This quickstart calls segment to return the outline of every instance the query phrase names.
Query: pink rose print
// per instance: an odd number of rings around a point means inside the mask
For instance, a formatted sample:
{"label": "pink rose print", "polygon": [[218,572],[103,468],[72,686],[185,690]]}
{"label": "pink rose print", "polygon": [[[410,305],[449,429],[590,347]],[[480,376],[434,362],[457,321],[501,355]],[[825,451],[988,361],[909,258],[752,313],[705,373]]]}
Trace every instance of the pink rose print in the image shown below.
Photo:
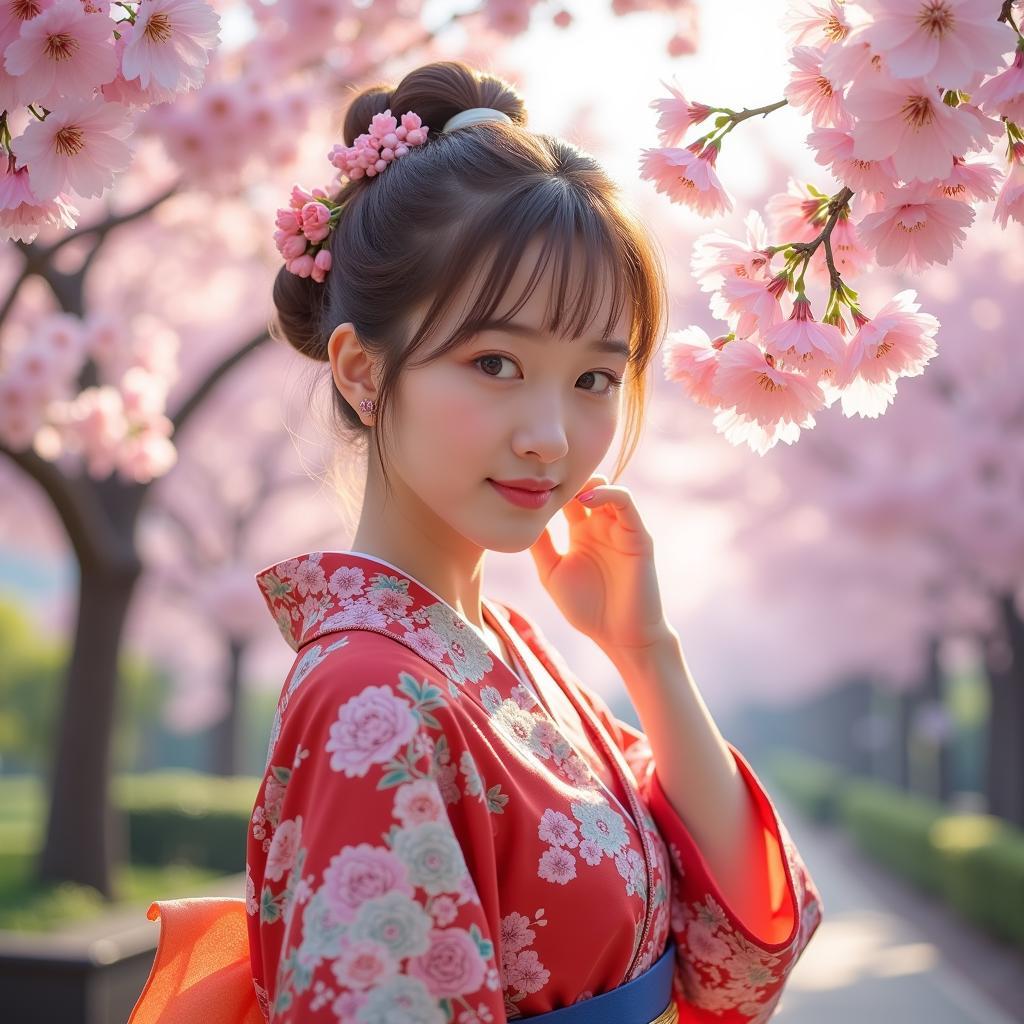
{"label": "pink rose print", "polygon": [[598,844],[591,840],[585,840],[580,844],[579,851],[580,855],[589,865],[594,866],[601,861],[603,854],[602,848]]}
{"label": "pink rose print", "polygon": [[389,977],[397,973],[398,964],[388,948],[368,938],[353,941],[346,946],[331,964],[331,970],[340,985],[361,990],[367,989],[380,984]]}
{"label": "pink rose print", "polygon": [[437,925],[444,927],[455,920],[458,914],[457,905],[450,896],[444,895],[436,897],[430,907],[431,913]]}
{"label": "pink rose print", "polygon": [[391,850],[362,843],[354,847],[345,847],[340,853],[333,856],[323,874],[323,886],[324,898],[334,917],[341,922],[349,922],[354,918],[360,906],[368,900],[393,891],[401,892],[412,896],[415,887],[409,883],[406,866]]}
{"label": "pink rose print", "polygon": [[516,952],[533,942],[536,934],[529,926],[531,922],[529,918],[516,912],[512,912],[502,919],[500,931],[500,946],[504,953]]}
{"label": "pink rose print", "polygon": [[533,950],[526,950],[509,956],[509,962],[506,968],[506,974],[508,985],[512,986],[524,993],[532,993],[537,991],[546,984],[550,976],[550,972],[543,967],[539,960],[537,952]]}
{"label": "pink rose print", "polygon": [[394,814],[406,827],[428,821],[438,820],[442,815],[444,808],[437,784],[433,779],[418,779],[412,782],[401,785],[396,792],[394,804]]}
{"label": "pink rose print", "polygon": [[417,722],[411,711],[411,705],[393,692],[390,687],[370,685],[339,708],[338,719],[330,726],[330,737],[325,748],[331,755],[330,768],[350,776],[365,776],[371,764],[383,763],[391,759],[400,748],[410,740],[417,730]]}
{"label": "pink rose print", "polygon": [[576,876],[576,863],[575,858],[572,854],[561,848],[552,847],[543,853],[540,859],[538,871],[538,876],[548,881],[564,885]]}
{"label": "pink rose print", "polygon": [[265,869],[265,878],[278,882],[293,865],[299,844],[302,816],[281,822],[274,834],[268,851]]}
{"label": "pink rose print", "polygon": [[538,830],[539,838],[557,847],[563,847],[576,848],[580,842],[574,822],[562,813],[548,808],[542,815]]}
{"label": "pink rose print", "polygon": [[422,980],[431,994],[439,998],[449,998],[477,991],[483,983],[485,970],[484,961],[475,942],[468,932],[462,928],[432,929],[430,933],[430,947],[427,952],[410,960],[407,973]]}

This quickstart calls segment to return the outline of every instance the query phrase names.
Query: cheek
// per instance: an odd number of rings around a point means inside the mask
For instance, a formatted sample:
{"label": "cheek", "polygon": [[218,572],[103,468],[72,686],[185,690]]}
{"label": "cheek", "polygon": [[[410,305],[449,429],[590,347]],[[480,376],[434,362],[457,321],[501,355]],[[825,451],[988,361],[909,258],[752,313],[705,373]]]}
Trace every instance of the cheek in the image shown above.
{"label": "cheek", "polygon": [[466,387],[453,373],[439,373],[422,379],[402,397],[405,443],[413,450],[422,452],[426,448],[438,453],[469,450],[485,438],[489,429],[493,429],[493,417],[483,389],[476,390]]}

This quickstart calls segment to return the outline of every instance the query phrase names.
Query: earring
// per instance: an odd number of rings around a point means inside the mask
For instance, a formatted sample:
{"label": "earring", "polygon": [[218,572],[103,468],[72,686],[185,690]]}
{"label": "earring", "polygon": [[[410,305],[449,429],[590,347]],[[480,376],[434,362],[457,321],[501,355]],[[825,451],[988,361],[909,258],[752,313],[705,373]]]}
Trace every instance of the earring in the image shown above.
{"label": "earring", "polygon": [[359,407],[362,412],[373,413],[375,409],[375,404],[374,400],[365,398],[360,400]]}

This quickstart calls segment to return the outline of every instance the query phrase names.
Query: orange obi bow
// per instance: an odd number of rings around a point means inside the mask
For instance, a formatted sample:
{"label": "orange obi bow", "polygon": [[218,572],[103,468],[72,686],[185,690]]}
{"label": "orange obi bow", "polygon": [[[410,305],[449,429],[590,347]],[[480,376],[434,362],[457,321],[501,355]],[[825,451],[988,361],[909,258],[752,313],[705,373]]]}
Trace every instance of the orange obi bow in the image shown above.
{"label": "orange obi bow", "polygon": [[150,974],[127,1024],[236,1024],[266,1024],[255,994],[251,972],[245,902],[242,898],[215,897],[154,901],[146,913],[150,920],[161,919],[158,944]]}

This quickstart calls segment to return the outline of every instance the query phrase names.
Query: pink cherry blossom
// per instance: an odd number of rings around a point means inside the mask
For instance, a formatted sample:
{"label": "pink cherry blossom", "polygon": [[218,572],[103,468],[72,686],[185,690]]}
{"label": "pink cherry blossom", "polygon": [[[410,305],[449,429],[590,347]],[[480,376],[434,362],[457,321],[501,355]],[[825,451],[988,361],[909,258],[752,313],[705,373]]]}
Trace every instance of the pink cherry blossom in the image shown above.
{"label": "pink cherry blossom", "polygon": [[174,100],[177,95],[176,90],[163,87],[154,76],[150,76],[149,85],[144,87],[139,78],[126,78],[124,74],[124,51],[131,39],[135,29],[127,20],[119,24],[118,31],[120,35],[114,42],[118,71],[115,77],[101,87],[102,94],[109,101],[121,103],[129,107],[144,109]]}
{"label": "pink cherry blossom", "polygon": [[790,43],[794,46],[806,43],[820,48],[824,50],[845,40],[850,30],[848,15],[843,3],[830,0],[827,6],[812,3],[800,5],[789,10],[782,20],[782,27],[790,35]]}
{"label": "pink cherry blossom", "polygon": [[941,90],[924,79],[897,79],[884,74],[853,82],[846,97],[847,108],[857,119],[853,129],[854,155],[857,159],[880,160],[890,156],[899,178],[927,180],[946,177],[951,169],[954,155],[962,155],[970,149],[987,148],[988,140],[984,123],[961,108],[949,106],[942,102]]}
{"label": "pink cherry blossom", "polygon": [[1001,116],[1018,124],[1024,124],[1024,42],[1018,42],[1013,62],[1011,66],[986,81],[971,94],[971,102],[982,108],[986,113],[997,117]]}
{"label": "pink cherry blossom", "polygon": [[98,196],[113,183],[115,173],[124,170],[131,161],[132,151],[122,140],[132,132],[128,109],[119,104],[106,102],[98,94],[87,98],[64,101],[42,121],[32,121],[20,136],[12,141],[11,148],[21,166],[28,165],[30,185],[34,195],[50,200],[67,187],[85,197]]}
{"label": "pink cherry blossom", "polygon": [[844,88],[855,80],[861,80],[885,73],[885,66],[883,58],[872,50],[869,44],[860,38],[861,28],[853,29],[843,44],[833,46],[825,50],[822,62],[822,71],[835,88]]}
{"label": "pink cherry blossom", "polygon": [[725,345],[719,357],[715,387],[722,404],[746,419],[755,421],[762,427],[772,427],[779,423],[792,423],[802,427],[814,426],[813,413],[822,408],[825,394],[816,383],[800,373],[775,366],[774,359],[751,341],[734,340]]}
{"label": "pink cherry blossom", "polygon": [[932,183],[936,194],[959,200],[976,201],[990,200],[995,198],[1001,173],[997,167],[985,161],[975,161],[967,162],[956,156],[951,174],[946,178]]}
{"label": "pink cherry blossom", "polygon": [[18,91],[23,97],[54,108],[59,97],[80,98],[89,96],[101,85],[112,80],[117,72],[112,20],[104,13],[87,13],[79,0],[58,0],[53,6],[23,23],[19,37],[4,50],[4,65],[8,73],[19,78]]}
{"label": "pink cherry blossom", "polygon": [[73,229],[80,211],[68,202],[64,193],[45,201],[37,200],[30,186],[28,167],[22,167],[15,171],[16,157],[12,154],[5,160],[0,157],[0,167],[7,169],[0,173],[0,238],[15,239],[28,243],[34,241],[42,225]]}
{"label": "pink cherry blossom", "polygon": [[[780,421],[767,427],[733,409],[722,409],[713,418],[713,425],[730,443],[737,446],[745,443],[757,454],[763,455],[780,441],[791,445],[800,438],[801,424],[789,421]],[[813,427],[815,423],[814,417],[809,415],[802,425],[808,428]]]}
{"label": "pink cherry blossom", "polygon": [[714,315],[728,322],[738,338],[745,338],[758,331],[764,331],[783,319],[780,297],[787,287],[787,277],[781,273],[770,279],[750,280],[735,276],[726,276],[719,290],[711,294],[710,305]]}
{"label": "pink cherry blossom", "polygon": [[963,244],[966,237],[965,228],[974,221],[975,211],[968,203],[934,194],[928,185],[919,183],[894,190],[889,197],[887,206],[878,212],[868,214],[861,219],[858,228],[862,240],[874,250],[877,262],[884,266],[892,266],[905,261],[909,270],[918,270],[931,263],[947,264],[956,247]]}
{"label": "pink cherry blossom", "polygon": [[791,176],[787,181],[787,192],[771,195],[765,203],[765,209],[773,237],[784,239],[789,242],[811,240],[819,233],[824,221],[821,216],[823,208],[823,201],[821,197],[813,194],[803,185]]}
{"label": "pink cherry blossom", "polygon": [[704,104],[688,101],[678,87],[663,81],[662,85],[672,94],[670,98],[657,98],[648,105],[659,112],[657,127],[662,146],[673,147],[682,139],[689,127],[702,121],[712,112],[712,108]]}
{"label": "pink cherry blossom", "polygon": [[1024,225],[1024,143],[1013,142],[1010,171],[997,199],[992,216],[1005,228],[1011,218]]}
{"label": "pink cherry blossom", "polygon": [[727,343],[720,352],[715,379],[715,392],[725,407],[733,407],[741,414],[766,427],[782,422],[791,422],[805,427],[813,424],[812,413],[823,407],[824,395],[819,385],[801,373],[776,367],[771,357],[751,342],[737,339]]}
{"label": "pink cherry blossom", "polygon": [[39,402],[34,384],[25,373],[6,370],[0,378],[0,437],[11,447],[23,449],[30,445],[38,430],[44,423],[43,409]]}
{"label": "pink cherry blossom", "polygon": [[996,20],[990,0],[859,0],[860,6],[873,16],[873,23],[864,30],[863,37],[875,51],[882,54],[892,76],[902,78],[915,78],[925,76],[947,88],[969,88],[972,76],[977,70],[989,71],[998,66],[1007,41],[1006,30]]}
{"label": "pink cherry blossom", "polygon": [[823,52],[816,48],[802,45],[795,47],[789,61],[796,68],[783,91],[786,98],[796,108],[809,114],[814,127],[830,127],[847,128],[852,127],[852,119],[844,106],[842,90],[834,85],[823,73],[821,67]]}
{"label": "pink cherry blossom", "polygon": [[699,142],[685,148],[664,147],[643,150],[640,162],[640,179],[653,181],[657,192],[668,194],[671,199],[689,206],[705,216],[728,212],[733,208],[733,200],[719,180],[714,168],[719,147],[712,145],[701,149],[703,143]]}
{"label": "pink cherry blossom", "polygon": [[917,292],[909,289],[898,293],[870,319],[855,311],[854,317],[858,327],[847,348],[841,365],[834,379],[834,386],[845,389],[842,402],[844,415],[878,416],[891,403],[897,378],[919,376],[937,351],[934,336],[940,325],[938,319],[930,314],[919,312],[920,304],[914,301]]}
{"label": "pink cherry blossom", "polygon": [[721,404],[714,392],[714,379],[717,371],[719,351],[702,328],[694,325],[680,331],[674,331],[666,336],[663,352],[663,366],[666,379],[680,383],[685,393],[699,403],[711,408],[716,408]]}
{"label": "pink cherry blossom", "polygon": [[764,251],[769,243],[766,227],[758,211],[751,209],[745,218],[746,242],[740,242],[720,231],[711,232],[700,236],[694,241],[691,258],[691,269],[702,290],[709,291],[718,289],[727,275],[751,279],[764,279],[771,261]]}
{"label": "pink cherry blossom", "polygon": [[845,350],[843,338],[837,326],[816,321],[812,315],[810,301],[801,293],[795,297],[790,318],[762,332],[762,339],[766,352],[782,362],[785,367],[800,370],[815,381],[833,374]]}
{"label": "pink cherry blossom", "polygon": [[122,55],[121,71],[126,81],[138,78],[144,89],[150,85],[151,79],[164,88],[182,92],[202,86],[205,66],[209,63],[209,52],[218,45],[220,17],[204,0],[146,0],[140,6]]}
{"label": "pink cherry blossom", "polygon": [[836,128],[818,128],[807,136],[807,144],[815,153],[816,162],[829,168],[834,178],[856,192],[866,191],[885,192],[894,185],[898,177],[891,156],[881,160],[856,159],[853,154],[854,140],[852,131]]}

